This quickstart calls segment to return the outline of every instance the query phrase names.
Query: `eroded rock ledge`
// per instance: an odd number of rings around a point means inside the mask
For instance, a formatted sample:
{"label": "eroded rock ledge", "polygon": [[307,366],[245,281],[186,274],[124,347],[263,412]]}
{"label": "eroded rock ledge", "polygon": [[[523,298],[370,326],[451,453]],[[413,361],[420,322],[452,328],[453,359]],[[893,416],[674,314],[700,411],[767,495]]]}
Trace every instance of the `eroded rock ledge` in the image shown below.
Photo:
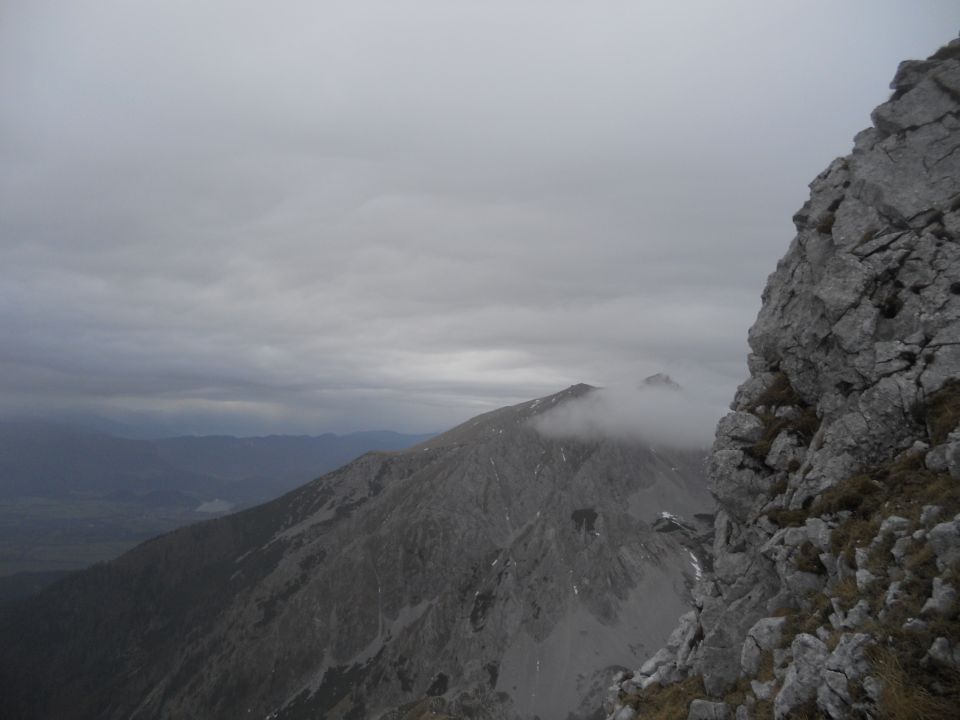
{"label": "eroded rock ledge", "polygon": [[636,717],[755,718],[949,717],[960,701],[960,627],[957,598],[960,581],[960,75],[960,40],[954,40],[927,60],[902,62],[892,83],[893,97],[872,113],[873,127],[858,134],[852,154],[835,161],[811,185],[811,197],[793,219],[798,233],[764,289],[762,310],[750,333],[750,378],[738,389],[730,414],[721,421],[708,468],[717,506],[712,569],[696,587],[695,609],[683,617],[667,646],[634,672],[617,675],[605,707],[610,718],[625,720]]}

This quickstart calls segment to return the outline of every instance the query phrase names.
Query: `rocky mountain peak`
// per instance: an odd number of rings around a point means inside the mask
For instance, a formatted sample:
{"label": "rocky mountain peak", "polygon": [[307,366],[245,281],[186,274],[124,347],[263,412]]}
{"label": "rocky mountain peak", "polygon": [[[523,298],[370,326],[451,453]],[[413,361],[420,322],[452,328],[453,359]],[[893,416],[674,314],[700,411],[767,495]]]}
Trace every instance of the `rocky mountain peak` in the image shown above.
{"label": "rocky mountain peak", "polygon": [[960,626],[956,591],[960,588],[960,157],[960,40],[955,40],[926,60],[901,63],[892,84],[892,98],[872,112],[873,126],[857,135],[852,153],[835,161],[812,182],[810,198],[793,218],[798,233],[764,289],[762,310],[750,332],[750,374],[719,426],[709,462],[709,478],[719,507],[714,528],[714,567],[696,587],[696,611],[684,617],[665,648],[634,672],[619,676],[607,700],[611,718],[647,717],[748,718],[954,717],[960,694]]}
{"label": "rocky mountain peak", "polygon": [[663,373],[657,373],[644,378],[641,384],[641,387],[653,387],[668,388],[674,390],[680,390],[682,387],[667,374]]}
{"label": "rocky mountain peak", "polygon": [[487,413],[409,450],[369,454],[269,504],[160,537],[107,564],[70,578],[0,619],[0,693],[3,717],[122,718],[242,717],[343,720],[416,718],[430,714],[509,720],[537,717],[588,717],[597,711],[610,669],[630,666],[665,640],[671,621],[689,607],[691,586],[709,558],[700,558],[696,523],[657,524],[661,510],[690,519],[709,508],[701,452],[649,447],[638,441],[547,437],[530,420],[594,390],[579,384],[557,394]]}
{"label": "rocky mountain peak", "polygon": [[420,447],[432,449],[469,442],[479,442],[505,433],[512,438],[512,433],[528,425],[531,420],[570,401],[588,395],[597,388],[580,382],[554,394],[515,405],[500,408],[477,416],[423,443]]}

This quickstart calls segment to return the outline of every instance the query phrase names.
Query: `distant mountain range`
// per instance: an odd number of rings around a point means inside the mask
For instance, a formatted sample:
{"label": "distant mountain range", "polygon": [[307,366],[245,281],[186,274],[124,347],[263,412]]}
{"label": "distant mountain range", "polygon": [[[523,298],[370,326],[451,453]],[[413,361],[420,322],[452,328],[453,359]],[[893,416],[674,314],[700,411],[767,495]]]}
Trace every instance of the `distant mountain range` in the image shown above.
{"label": "distant mountain range", "polygon": [[[58,577],[54,571],[79,569],[97,561],[109,559],[150,537],[209,517],[267,501],[340,466],[369,451],[403,449],[431,437],[383,431],[336,435],[235,438],[228,436],[182,437],[154,440],[123,438],[57,423],[30,421],[0,421],[0,598]],[[2,579],[15,573],[29,573],[15,578]]]}
{"label": "distant mountain range", "polygon": [[189,436],[155,440],[129,439],[55,423],[0,420],[0,499],[19,497],[62,497],[86,493],[109,494],[125,499],[140,499],[146,502],[189,502],[219,498],[238,505],[262,502],[340,466],[368,451],[402,449],[432,437],[428,434],[412,435],[386,431],[353,433],[346,435],[239,437],[225,436]]}
{"label": "distant mountain range", "polygon": [[[664,641],[676,618],[689,609],[689,587],[711,560],[698,547],[694,518],[712,506],[703,478],[704,452],[649,445],[639,441],[547,437],[536,430],[535,419],[594,390],[581,384],[553,396],[490,412],[405,451],[372,453],[267,504],[181,529],[143,544],[119,558],[67,578],[0,615],[0,690],[5,718],[188,718],[237,717],[344,720],[450,717],[496,720],[595,717],[612,669],[630,667]],[[155,447],[161,461],[175,455],[184,471],[212,473],[204,448],[177,441]]]}

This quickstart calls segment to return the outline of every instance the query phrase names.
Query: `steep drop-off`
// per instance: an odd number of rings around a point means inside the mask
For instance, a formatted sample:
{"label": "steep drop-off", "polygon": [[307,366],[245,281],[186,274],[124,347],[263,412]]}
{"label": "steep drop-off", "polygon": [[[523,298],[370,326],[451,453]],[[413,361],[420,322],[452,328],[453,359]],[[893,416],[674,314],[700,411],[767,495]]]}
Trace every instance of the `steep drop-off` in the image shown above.
{"label": "steep drop-off", "polygon": [[798,234],[766,285],[760,315],[750,332],[750,378],[739,388],[730,414],[721,420],[707,471],[717,503],[713,570],[696,587],[696,609],[684,616],[668,644],[634,672],[619,674],[605,704],[611,718],[754,718],[954,718],[960,705],[960,627],[957,598],[960,581],[960,168],[960,39],[925,60],[902,63],[892,83],[893,97],[873,112],[873,127],[858,134],[852,154],[836,161],[811,184],[811,198],[794,217]]}

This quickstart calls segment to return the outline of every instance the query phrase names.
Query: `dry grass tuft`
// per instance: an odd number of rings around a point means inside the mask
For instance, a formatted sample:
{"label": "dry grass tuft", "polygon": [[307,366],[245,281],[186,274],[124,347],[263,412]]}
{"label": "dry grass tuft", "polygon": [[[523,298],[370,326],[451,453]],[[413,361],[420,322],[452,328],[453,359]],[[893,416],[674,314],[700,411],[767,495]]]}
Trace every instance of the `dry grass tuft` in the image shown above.
{"label": "dry grass tuft", "polygon": [[805,597],[804,601],[805,609],[782,608],[774,612],[772,616],[786,617],[787,621],[781,638],[780,647],[787,647],[798,634],[815,634],[818,627],[828,624],[828,617],[833,610],[829,597],[822,593],[818,592]]}
{"label": "dry grass tuft", "polygon": [[848,611],[858,602],[861,597],[855,580],[852,576],[838,581],[832,589],[832,593],[840,602],[844,610]]}
{"label": "dry grass tuft", "polygon": [[882,485],[868,475],[864,474],[854,476],[824,491],[817,500],[814,507],[815,512],[822,514],[831,514],[839,512],[848,511],[858,514],[871,495],[878,493],[882,490]]}
{"label": "dry grass tuft", "polygon": [[785,720],[827,720],[826,716],[822,714],[819,710],[815,699],[811,699],[791,711],[785,716]]}
{"label": "dry grass tuft", "polygon": [[884,684],[878,709],[885,720],[949,720],[957,717],[958,688],[960,688],[956,671],[952,672],[953,677],[946,680],[951,686],[948,694],[933,694],[930,689],[929,678],[918,677],[916,670],[908,660],[905,668],[904,653],[884,647],[875,647],[869,652],[874,674]]}
{"label": "dry grass tuft", "polygon": [[773,702],[770,700],[759,700],[754,705],[751,711],[750,718],[758,720],[772,720],[774,716]]}
{"label": "dry grass tuft", "polygon": [[806,405],[803,399],[793,387],[785,373],[779,371],[770,386],[748,407],[748,411],[754,411],[758,408],[764,407],[771,411],[781,407]]}
{"label": "dry grass tuft", "polygon": [[866,519],[856,518],[850,520],[834,530],[831,539],[831,548],[834,554],[843,555],[849,564],[853,565],[855,558],[855,549],[862,547],[866,547],[876,535],[880,525],[880,520],[875,517]]}
{"label": "dry grass tuft", "polygon": [[[817,430],[820,422],[815,409],[806,402],[793,387],[785,373],[779,372],[771,384],[747,409],[756,414],[764,423],[764,433],[761,439],[753,445],[744,450],[747,454],[761,461],[765,460],[776,437],[785,430],[789,431],[799,438],[804,444],[809,444]],[[799,409],[799,415],[793,418],[777,417],[775,412],[785,406]]]}
{"label": "dry grass tuft", "polygon": [[774,441],[784,431],[789,431],[801,440],[804,445],[808,445],[819,427],[819,420],[814,407],[805,406],[801,408],[799,416],[795,418],[777,417],[772,413],[765,413],[757,415],[764,424],[764,434],[760,440],[744,450],[747,454],[761,461],[767,457]]}
{"label": "dry grass tuft", "polygon": [[785,478],[771,484],[768,490],[768,497],[772,499],[786,492],[788,488],[788,482]]}
{"label": "dry grass tuft", "polygon": [[892,461],[847,479],[822,493],[812,507],[812,514],[827,515],[848,511],[853,517],[834,531],[831,543],[833,552],[837,554],[844,553],[852,563],[855,548],[866,546],[875,536],[882,519],[897,514],[916,520],[923,505],[934,504],[949,508],[960,507],[960,486],[945,473],[936,473],[927,469],[923,461],[923,453],[905,453]]}
{"label": "dry grass tuft", "polygon": [[766,513],[769,520],[781,528],[788,527],[797,527],[802,526],[810,515],[808,510],[795,510],[783,508],[775,508]]}
{"label": "dry grass tuft", "polygon": [[819,233],[826,234],[830,234],[836,218],[834,212],[827,212],[822,216],[817,225],[816,228]]}
{"label": "dry grass tuft", "polygon": [[755,679],[761,682],[766,682],[774,679],[775,675],[774,670],[774,661],[773,652],[769,650],[764,652],[761,656],[760,664]]}
{"label": "dry grass tuft", "polygon": [[733,708],[744,703],[746,699],[747,694],[751,692],[750,680],[745,677],[741,677],[733,688],[723,697],[723,701]]}
{"label": "dry grass tuft", "polygon": [[799,546],[797,553],[794,559],[794,563],[799,571],[820,575],[824,575],[828,572],[819,557],[821,551],[808,540]]}
{"label": "dry grass tuft", "polygon": [[924,405],[923,410],[929,434],[933,444],[939,444],[945,441],[950,432],[960,424],[960,379],[950,379],[939,390],[931,395]]}
{"label": "dry grass tuft", "polygon": [[673,720],[687,716],[690,703],[695,699],[707,697],[703,685],[701,677],[697,676],[665,687],[655,686],[649,688],[636,698],[635,703],[631,703],[638,712],[637,720]]}

